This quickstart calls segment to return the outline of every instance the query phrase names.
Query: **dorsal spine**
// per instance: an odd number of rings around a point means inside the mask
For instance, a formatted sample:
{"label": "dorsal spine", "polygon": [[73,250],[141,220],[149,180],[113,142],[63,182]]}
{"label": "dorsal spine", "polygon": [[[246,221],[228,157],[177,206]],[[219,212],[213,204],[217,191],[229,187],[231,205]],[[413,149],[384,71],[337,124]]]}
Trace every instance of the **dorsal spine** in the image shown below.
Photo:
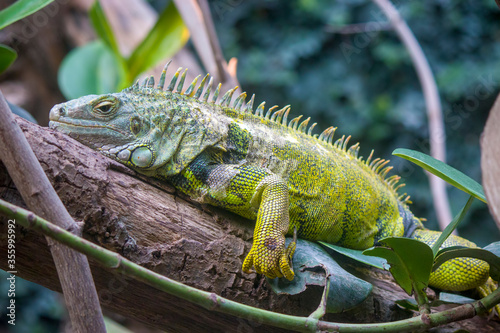
{"label": "dorsal spine", "polygon": [[[299,123],[303,115],[294,118],[288,123],[288,116],[291,109],[290,104],[277,110],[277,105],[270,107],[264,115],[265,107],[265,102],[262,102],[253,112],[253,107],[255,99],[254,94],[246,104],[245,101],[247,96],[246,92],[241,93],[232,104],[231,102],[232,96],[238,87],[234,87],[226,92],[220,101],[217,101],[221,88],[220,82],[212,96],[212,100],[208,102],[212,90],[213,78],[208,74],[205,75],[197,89],[196,87],[200,76],[198,76],[192,81],[184,92],[182,91],[186,75],[187,69],[180,74],[183,68],[179,67],[172,77],[168,86],[165,90],[166,74],[170,61],[165,66],[162,72],[157,87],[154,87],[154,77],[150,76],[144,80],[141,86],[138,81],[124,91],[140,91],[145,88],[171,92],[176,94],[183,95],[199,100],[205,103],[210,103],[225,108],[231,108],[238,112],[248,113],[276,123],[325,143],[343,152],[348,156],[356,159],[367,167],[380,177],[385,183],[390,188],[396,193],[399,188],[406,185],[402,183],[398,184],[401,177],[395,175],[387,177],[388,173],[393,167],[387,165],[390,161],[378,158],[372,160],[373,154],[373,149],[365,162],[362,157],[358,157],[360,148],[359,143],[352,145],[348,148],[348,143],[350,140],[351,136],[346,137],[345,135],[333,142],[333,138],[337,127],[330,126],[320,134],[311,134],[317,123],[314,123],[308,128],[310,117]],[[397,197],[402,203],[410,203],[408,195],[405,193]]]}

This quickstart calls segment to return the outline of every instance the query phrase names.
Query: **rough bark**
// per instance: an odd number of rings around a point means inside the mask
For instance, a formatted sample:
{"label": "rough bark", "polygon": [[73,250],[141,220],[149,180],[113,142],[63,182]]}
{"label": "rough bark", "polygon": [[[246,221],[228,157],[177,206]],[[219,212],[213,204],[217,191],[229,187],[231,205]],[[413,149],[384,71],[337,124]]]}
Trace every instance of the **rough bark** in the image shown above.
{"label": "rough bark", "polygon": [[[83,237],[114,251],[150,269],[187,284],[249,305],[284,313],[307,316],[317,307],[322,290],[316,286],[297,296],[274,295],[261,275],[241,273],[241,264],[251,245],[253,222],[216,208],[199,204],[180,194],[172,187],[145,178],[57,132],[17,119],[48,176],[71,215],[80,222]],[[103,307],[158,328],[179,332],[252,330],[276,332],[280,330],[262,325],[251,318],[240,319],[208,311],[198,306],[168,295],[99,266],[89,259],[97,290]],[[372,295],[357,308],[340,314],[328,315],[325,320],[362,323],[391,321],[411,317],[412,313],[397,307],[393,301],[409,297],[392,282],[387,273],[358,266],[354,273],[375,285]],[[60,292],[60,286],[48,248],[43,237],[20,227],[17,231],[17,268],[19,276]],[[498,323],[479,318],[452,324],[438,330],[445,333],[460,328],[473,328],[475,332],[500,330]],[[10,202],[23,206],[22,200],[4,169],[0,165],[0,197]],[[1,217],[0,236],[6,233],[6,219]],[[0,239],[0,251],[6,251],[6,239],[3,235]],[[6,257],[0,256],[0,268],[6,269]],[[353,263],[345,262],[347,266],[353,267]]]}

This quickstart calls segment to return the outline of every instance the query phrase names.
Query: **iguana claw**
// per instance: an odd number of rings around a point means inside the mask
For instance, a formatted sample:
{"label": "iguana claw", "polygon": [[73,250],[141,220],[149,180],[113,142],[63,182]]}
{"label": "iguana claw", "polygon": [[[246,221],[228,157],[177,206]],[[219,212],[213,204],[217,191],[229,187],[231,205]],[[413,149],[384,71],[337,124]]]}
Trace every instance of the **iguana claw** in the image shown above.
{"label": "iguana claw", "polygon": [[296,228],[294,234],[294,238],[286,249],[284,245],[285,241],[284,237],[278,241],[268,238],[261,242],[261,241],[256,240],[253,245],[243,264],[242,270],[247,273],[251,273],[252,266],[254,266],[257,274],[262,274],[271,279],[278,277],[284,277],[289,280],[293,280],[294,276],[292,265],[292,259],[296,246]]}

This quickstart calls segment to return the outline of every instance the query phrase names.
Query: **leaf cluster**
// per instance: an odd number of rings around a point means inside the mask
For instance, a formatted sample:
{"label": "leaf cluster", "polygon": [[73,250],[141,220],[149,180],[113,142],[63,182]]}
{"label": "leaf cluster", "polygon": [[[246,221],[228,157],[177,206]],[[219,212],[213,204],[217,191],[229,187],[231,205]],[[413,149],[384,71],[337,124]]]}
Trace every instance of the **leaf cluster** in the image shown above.
{"label": "leaf cluster", "polygon": [[155,24],[143,40],[132,52],[129,56],[125,56],[121,53],[118,43],[99,1],[95,1],[89,12],[90,19],[99,39],[71,51],[64,59],[58,74],[58,78],[60,89],[67,99],[73,99],[84,95],[110,93],[130,86],[135,78],[145,71],[156,65],[161,60],[172,56],[184,46],[189,37],[189,33],[173,2],[169,3],[160,14]]}
{"label": "leaf cluster", "polygon": [[[67,99],[73,99],[84,95],[108,93],[123,89],[130,85],[137,76],[154,66],[161,60],[172,56],[184,46],[189,37],[189,33],[176,8],[171,1],[160,14],[155,24],[142,41],[132,52],[129,56],[124,56],[120,50],[117,40],[99,1],[95,1],[89,12],[89,17],[98,36],[97,40],[72,50],[64,59],[58,74],[58,80],[61,91]],[[9,25],[37,11],[50,4],[53,0],[20,0],[0,12],[0,30]],[[0,74],[4,71],[14,62],[17,57],[16,51],[5,45],[0,44]]]}

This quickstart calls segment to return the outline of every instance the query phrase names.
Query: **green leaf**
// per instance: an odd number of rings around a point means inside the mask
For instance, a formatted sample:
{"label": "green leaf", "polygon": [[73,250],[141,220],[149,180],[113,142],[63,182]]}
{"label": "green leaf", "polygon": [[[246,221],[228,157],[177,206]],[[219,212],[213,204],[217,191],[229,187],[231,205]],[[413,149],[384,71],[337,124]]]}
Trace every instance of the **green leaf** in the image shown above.
{"label": "green leaf", "polygon": [[444,292],[440,292],[439,297],[439,299],[432,302],[431,305],[434,306],[438,306],[442,304],[467,304],[471,303],[475,301],[474,299],[456,294],[448,293]]}
{"label": "green leaf", "polygon": [[130,330],[124,326],[123,326],[112,319],[106,316],[103,317],[107,333],[132,333],[134,332]]}
{"label": "green leaf", "polygon": [[496,242],[494,242],[484,247],[483,249],[487,250],[500,257],[500,241]]}
{"label": "green leaf", "polygon": [[338,253],[365,264],[381,269],[385,268],[387,264],[387,260],[377,257],[370,256],[364,255],[362,250],[354,250],[323,242],[320,241],[319,243],[324,246]]}
{"label": "green leaf", "polygon": [[490,276],[497,282],[500,278],[500,257],[489,251],[484,249],[478,248],[456,247],[449,247],[451,248],[446,248],[439,251],[435,259],[432,271],[434,271],[441,265],[445,262],[452,259],[460,257],[474,258],[486,261],[490,266]]}
{"label": "green leaf", "polygon": [[1,44],[0,45],[0,74],[6,70],[13,63],[17,57],[17,52],[13,49],[5,45]]}
{"label": "green leaf", "polygon": [[169,4],[159,17],[155,25],[137,48],[133,52],[127,62],[127,67],[129,71],[128,83],[130,84],[138,75],[156,64],[161,60],[172,56],[184,46],[189,37],[189,32],[184,23],[173,2]]}
{"label": "green leaf", "polygon": [[[356,277],[346,271],[334,261],[328,253],[319,245],[299,238],[293,260],[293,268],[295,273],[295,277],[292,281],[282,278],[268,279],[270,286],[276,293],[281,294],[294,295],[305,291],[308,285],[324,286],[327,280],[327,276],[330,276],[328,280],[330,284],[329,293],[327,299],[327,312],[336,313],[356,307],[360,303],[367,298],[373,288],[371,284]],[[323,269],[326,273],[319,273],[317,269]],[[287,245],[291,239],[287,238]]]}
{"label": "green leaf", "polygon": [[417,151],[399,148],[393,151],[393,155],[401,157],[410,161],[416,164],[452,185],[486,203],[487,203],[483,189],[481,185],[466,175],[452,167],[430,156]]}
{"label": "green leaf", "polygon": [[411,298],[409,299],[396,300],[398,301],[394,302],[403,308],[415,311],[419,311],[419,309],[418,305],[415,300],[416,299]]}
{"label": "green leaf", "polygon": [[89,15],[93,26],[97,34],[104,42],[115,54],[117,57],[121,57],[117,43],[115,37],[102,8],[99,1],[95,1],[93,5],[89,11]]}
{"label": "green leaf", "polygon": [[419,292],[427,287],[433,261],[433,256],[431,248],[424,243],[416,240],[400,237],[388,237],[380,240],[380,243],[388,247],[378,247],[365,250],[362,254],[385,258],[391,266],[389,270],[398,284],[403,288],[408,295],[412,295],[412,290],[418,289]]}
{"label": "green leaf", "polygon": [[55,0],[18,0],[12,4],[8,7],[0,11],[0,30],[13,23],[39,10]]}
{"label": "green leaf", "polygon": [[470,196],[466,204],[462,209],[459,214],[455,216],[453,220],[447,226],[440,236],[439,237],[437,241],[433,244],[432,249],[434,257],[436,257],[437,253],[438,253],[439,249],[444,242],[463,219],[470,208],[471,205],[475,197],[471,196]]}
{"label": "green leaf", "polygon": [[101,94],[115,92],[120,81],[125,74],[120,64],[120,59],[117,59],[112,51],[101,41],[94,41],[71,51],[62,62],[58,75],[58,81],[60,89],[64,96],[68,99],[72,99],[91,94]]}

